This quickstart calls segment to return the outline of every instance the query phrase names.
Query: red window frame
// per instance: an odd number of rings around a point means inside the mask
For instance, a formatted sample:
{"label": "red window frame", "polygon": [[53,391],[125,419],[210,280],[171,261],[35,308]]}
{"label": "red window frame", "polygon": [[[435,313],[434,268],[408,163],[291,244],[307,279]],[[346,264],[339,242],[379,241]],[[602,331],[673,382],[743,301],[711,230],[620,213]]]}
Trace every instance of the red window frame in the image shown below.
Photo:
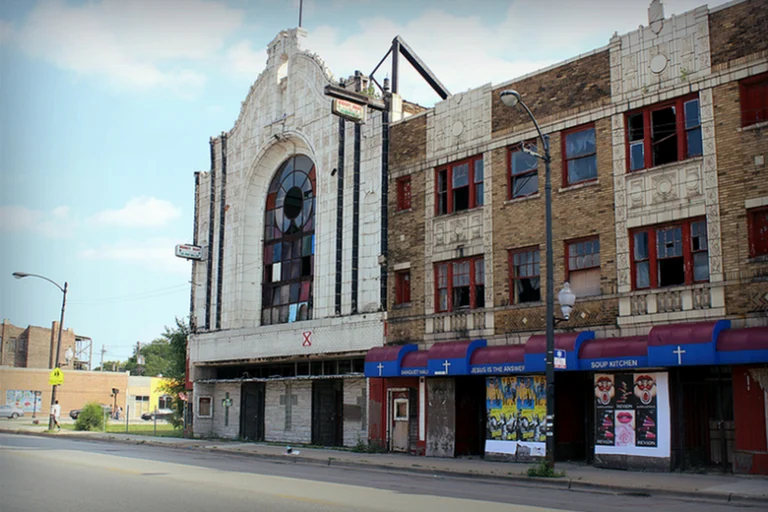
{"label": "red window frame", "polygon": [[[435,169],[435,216],[449,214],[455,212],[454,197],[455,191],[465,187],[469,187],[468,196],[468,205],[466,209],[470,210],[483,205],[484,178],[483,155],[478,155],[457,161]],[[468,184],[453,188],[453,169],[468,164]]]}
{"label": "red window frame", "polygon": [[[701,132],[701,104],[697,94],[691,94],[668,101],[652,105],[626,113],[625,120],[626,168],[628,172],[636,172],[663,164],[653,164],[652,113],[665,109],[671,106],[675,108],[675,135],[677,139],[677,162],[696,157],[701,154],[689,154],[688,133],[694,130]],[[633,170],[631,164],[632,142],[637,143],[639,141],[630,141],[630,118],[638,114],[642,114],[643,124],[643,166]],[[685,104],[691,101],[698,101],[698,124],[686,127]]]}
{"label": "red window frame", "polygon": [[[453,311],[457,308],[454,307],[454,268],[458,265],[468,263],[469,282],[470,294],[470,304],[468,309],[475,309],[484,307],[485,298],[484,295],[484,256],[477,256],[475,257],[444,261],[434,264],[435,290],[435,311],[439,313]],[[442,307],[440,299],[440,291],[444,289],[447,295],[446,300],[446,306]],[[481,293],[478,293],[479,287],[482,287]]]}
{"label": "red window frame", "polygon": [[[541,263],[540,259],[541,255],[539,246],[530,246],[522,248],[510,250],[508,252],[508,267],[509,289],[509,300],[510,304],[533,303],[540,302],[543,295],[541,288]],[[537,276],[539,279],[539,301],[525,301],[521,302],[516,300],[515,285],[516,280],[523,278],[532,278]],[[539,262],[533,261],[532,265],[540,267],[538,274],[529,274],[516,276],[515,271],[514,256],[518,254],[523,254],[526,253],[538,253],[539,257]]]}
{"label": "red window frame", "polygon": [[396,182],[397,190],[397,211],[407,210],[411,209],[411,175],[398,178]]}
{"label": "red window frame", "polygon": [[[595,268],[600,268],[600,254],[599,237],[595,236],[590,236],[566,241],[565,258],[565,262],[566,280],[570,280],[570,273]],[[574,263],[578,267],[577,254],[572,254],[572,249],[574,245],[587,243],[588,242],[597,242],[597,251],[589,254],[592,255],[591,263],[577,268],[572,267]],[[595,254],[597,261],[595,264]]]}
{"label": "red window frame", "polygon": [[751,125],[768,121],[768,72],[763,74],[745,79],[740,82],[741,127],[746,127]]}
{"label": "red window frame", "polygon": [[404,270],[395,272],[395,304],[400,305],[410,303],[411,299],[410,288],[410,270]]}
{"label": "red window frame", "polygon": [[[633,229],[629,233],[631,273],[631,284],[633,290],[652,289],[662,288],[667,286],[660,286],[658,280],[658,261],[666,258],[658,256],[657,237],[658,232],[665,231],[675,228],[681,228],[682,251],[684,275],[684,283],[670,286],[679,286],[690,285],[701,282],[709,282],[709,272],[706,279],[695,280],[694,275],[694,254],[699,253],[708,253],[708,249],[704,248],[694,249],[694,241],[691,235],[691,224],[702,222],[706,233],[706,221],[704,217],[700,217],[662,224]],[[637,285],[637,264],[647,262],[649,267],[649,285],[641,287]],[[635,253],[635,238],[636,234],[645,234],[647,238],[647,245],[648,251],[646,257],[638,257]]]}
{"label": "red window frame", "polygon": [[[590,123],[561,131],[561,152],[563,165],[562,170],[562,179],[563,187],[566,187],[581,183],[596,181],[598,178],[597,174],[596,131],[594,123]],[[577,155],[568,159],[566,148],[566,137],[571,134],[588,130],[592,130],[595,138],[595,152],[581,155]],[[571,160],[584,159],[592,156],[595,160],[595,176],[590,178],[580,180],[571,182],[569,179],[569,164]]]}
{"label": "red window frame", "polygon": [[[525,197],[529,197],[538,193],[538,167],[539,157],[530,156],[536,164],[535,166],[523,169],[520,173],[514,174],[514,158],[516,154],[525,154],[522,149],[523,145],[530,145],[535,151],[535,142],[528,141],[509,147],[507,151],[507,200],[515,199]],[[533,175],[535,175],[536,185],[536,189],[528,194],[515,195],[515,191],[514,187],[516,179],[522,179]]]}
{"label": "red window frame", "polygon": [[749,239],[749,253],[751,258],[754,258],[768,255],[768,206],[748,210],[747,215]]}

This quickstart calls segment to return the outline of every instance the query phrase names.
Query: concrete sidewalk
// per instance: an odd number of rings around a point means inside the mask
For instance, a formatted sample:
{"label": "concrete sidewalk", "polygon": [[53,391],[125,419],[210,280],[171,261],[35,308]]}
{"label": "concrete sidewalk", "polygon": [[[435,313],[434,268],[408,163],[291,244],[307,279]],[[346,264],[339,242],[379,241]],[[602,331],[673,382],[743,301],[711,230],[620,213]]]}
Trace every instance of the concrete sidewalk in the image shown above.
{"label": "concrete sidewalk", "polygon": [[136,443],[194,450],[229,453],[241,456],[250,456],[283,462],[354,468],[364,467],[370,469],[407,472],[444,476],[455,476],[506,480],[520,484],[562,489],[623,494],[675,497],[681,499],[724,502],[729,502],[768,508],[768,478],[763,476],[739,476],[719,473],[699,474],[674,472],[670,473],[639,472],[601,469],[578,463],[557,463],[557,471],[566,471],[563,478],[532,478],[527,476],[527,470],[533,463],[503,463],[471,458],[448,459],[427,457],[418,457],[402,454],[371,454],[341,450],[293,447],[293,454],[286,454],[286,446],[205,439],[192,439],[129,434],[65,431],[48,434],[45,426],[37,426],[21,419],[14,422],[0,421],[0,432],[45,435],[110,442]]}

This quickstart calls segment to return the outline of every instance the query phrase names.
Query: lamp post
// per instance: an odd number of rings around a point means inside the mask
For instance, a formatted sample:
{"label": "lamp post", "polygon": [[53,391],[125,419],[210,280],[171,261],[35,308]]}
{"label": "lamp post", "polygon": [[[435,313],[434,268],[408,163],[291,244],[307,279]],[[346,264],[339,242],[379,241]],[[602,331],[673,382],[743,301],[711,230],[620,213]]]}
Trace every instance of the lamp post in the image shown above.
{"label": "lamp post", "polygon": [[[63,287],[54,281],[44,276],[35,274],[20,272],[14,272],[13,275],[16,279],[22,279],[28,277],[36,277],[48,281],[57,287],[63,294],[60,319],[58,330],[58,337],[56,349],[56,356],[54,364],[54,367],[58,368],[60,366],[59,361],[62,336],[62,330],[64,318],[67,291],[69,283],[65,282]],[[52,385],[51,408],[55,404],[56,398],[57,385]],[[53,420],[49,416],[49,430],[53,430]]]}
{"label": "lamp post", "polygon": [[546,461],[549,468],[554,469],[555,453],[554,423],[555,417],[554,348],[554,329],[556,321],[565,320],[569,318],[575,298],[567,282],[559,296],[564,319],[556,319],[554,315],[554,292],[553,269],[551,187],[550,165],[551,161],[548,135],[543,134],[536,119],[517,91],[511,90],[505,90],[500,93],[500,98],[505,105],[511,108],[521,105],[532,121],[542,142],[543,154],[539,153],[528,148],[522,149],[527,153],[545,162],[545,220],[546,242],[546,389]]}

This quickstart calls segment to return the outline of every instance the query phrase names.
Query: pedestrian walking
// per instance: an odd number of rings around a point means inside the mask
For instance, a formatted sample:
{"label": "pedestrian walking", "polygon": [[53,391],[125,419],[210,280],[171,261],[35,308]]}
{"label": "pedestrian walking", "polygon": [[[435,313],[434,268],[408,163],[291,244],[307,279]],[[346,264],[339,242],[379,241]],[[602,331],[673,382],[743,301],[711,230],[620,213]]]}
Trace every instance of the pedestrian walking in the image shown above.
{"label": "pedestrian walking", "polygon": [[59,430],[61,430],[60,423],[59,425],[59,420],[61,412],[61,407],[59,403],[57,399],[52,407],[50,415],[52,420],[53,425]]}

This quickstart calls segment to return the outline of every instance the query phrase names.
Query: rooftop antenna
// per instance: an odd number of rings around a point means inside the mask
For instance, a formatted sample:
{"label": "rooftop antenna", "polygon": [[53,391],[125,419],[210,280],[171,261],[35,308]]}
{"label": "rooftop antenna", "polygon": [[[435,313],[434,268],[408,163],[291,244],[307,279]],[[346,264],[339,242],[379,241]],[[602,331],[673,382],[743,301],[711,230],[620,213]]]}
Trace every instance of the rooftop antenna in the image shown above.
{"label": "rooftop antenna", "polygon": [[298,27],[301,28],[302,26],[302,18],[303,4],[303,0],[299,0],[299,18]]}

